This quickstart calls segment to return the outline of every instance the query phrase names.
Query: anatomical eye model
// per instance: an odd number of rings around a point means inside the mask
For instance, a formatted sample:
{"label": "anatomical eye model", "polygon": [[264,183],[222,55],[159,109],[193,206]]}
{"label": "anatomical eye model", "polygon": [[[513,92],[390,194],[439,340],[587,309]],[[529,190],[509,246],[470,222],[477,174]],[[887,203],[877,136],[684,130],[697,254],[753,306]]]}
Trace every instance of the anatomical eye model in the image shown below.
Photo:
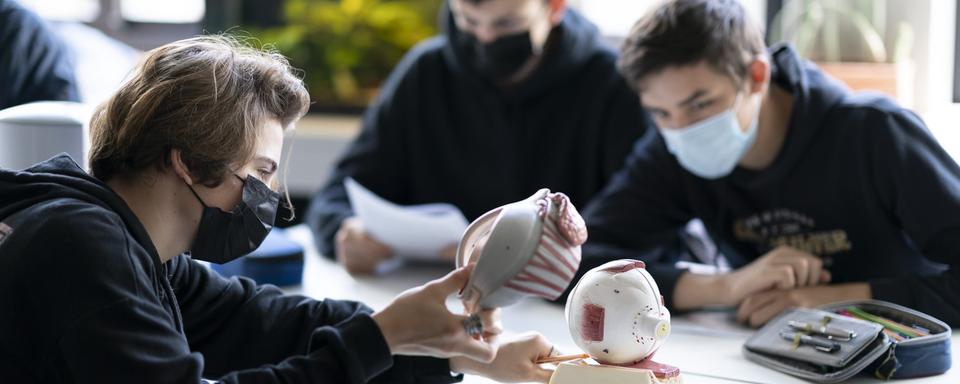
{"label": "anatomical eye model", "polygon": [[472,313],[479,309],[509,306],[526,296],[533,296],[553,300],[561,296],[573,279],[580,264],[581,245],[587,238],[586,226],[575,207],[563,193],[551,193],[549,189],[541,189],[529,198],[494,209],[476,220],[467,228],[458,247],[456,262],[458,267],[474,263],[476,266],[462,295],[465,308]]}
{"label": "anatomical eye model", "polygon": [[631,364],[640,362],[651,356],[670,334],[670,315],[662,300],[657,286],[641,261],[619,260],[604,265],[587,273],[571,293],[566,309],[571,334],[576,344],[599,362],[609,364]]}
{"label": "anatomical eye model", "polygon": [[678,368],[654,362],[652,357],[670,335],[670,314],[665,306],[658,287],[642,261],[630,260],[618,260],[607,263],[587,272],[571,292],[566,305],[566,316],[569,329],[574,342],[599,364],[592,364],[582,361],[560,365],[551,383],[599,382],[625,380],[637,383],[682,382]]}

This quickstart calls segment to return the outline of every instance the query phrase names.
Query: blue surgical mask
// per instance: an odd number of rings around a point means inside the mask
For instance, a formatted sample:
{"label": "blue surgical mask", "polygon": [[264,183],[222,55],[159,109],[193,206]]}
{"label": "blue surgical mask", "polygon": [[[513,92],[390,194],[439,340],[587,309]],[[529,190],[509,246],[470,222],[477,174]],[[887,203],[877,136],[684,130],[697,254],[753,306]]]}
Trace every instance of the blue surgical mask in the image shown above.
{"label": "blue surgical mask", "polygon": [[669,151],[676,156],[680,164],[688,171],[700,177],[707,179],[716,179],[730,174],[755,141],[759,111],[758,105],[746,131],[742,130],[736,116],[736,110],[741,98],[738,94],[737,100],[732,107],[716,115],[686,127],[677,129],[660,129],[661,134],[665,141]]}

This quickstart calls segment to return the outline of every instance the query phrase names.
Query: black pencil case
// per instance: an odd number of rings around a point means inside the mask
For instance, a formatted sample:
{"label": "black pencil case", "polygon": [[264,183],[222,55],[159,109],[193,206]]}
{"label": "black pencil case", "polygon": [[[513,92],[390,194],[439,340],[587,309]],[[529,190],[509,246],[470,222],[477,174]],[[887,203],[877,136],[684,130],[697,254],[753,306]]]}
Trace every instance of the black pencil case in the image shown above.
{"label": "black pencil case", "polygon": [[[833,383],[843,381],[860,373],[869,374],[884,380],[910,378],[936,375],[948,371],[951,365],[951,329],[947,324],[927,314],[895,304],[876,300],[864,300],[835,303],[823,306],[817,309],[790,309],[770,321],[745,343],[742,351],[747,359],[767,367],[795,376],[819,383]],[[794,330],[787,324],[792,320],[807,323],[825,324],[836,329],[847,329],[856,332],[856,336],[848,341],[837,342],[840,347],[834,352],[819,351],[811,345],[788,340],[781,333]],[[929,334],[898,341],[886,335],[881,325],[863,320],[843,316],[837,313],[851,307],[903,324],[909,324],[925,330]],[[818,340],[834,342],[821,335],[810,334]]]}

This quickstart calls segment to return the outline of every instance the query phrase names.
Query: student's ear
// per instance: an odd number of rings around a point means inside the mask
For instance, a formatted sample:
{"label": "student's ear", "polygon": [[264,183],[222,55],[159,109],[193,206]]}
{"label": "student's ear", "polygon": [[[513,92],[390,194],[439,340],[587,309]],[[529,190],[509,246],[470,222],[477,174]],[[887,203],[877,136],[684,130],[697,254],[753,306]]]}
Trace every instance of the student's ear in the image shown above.
{"label": "student's ear", "polygon": [[770,81],[770,63],[766,56],[760,55],[751,62],[749,66],[747,75],[751,93],[761,93],[766,91]]}
{"label": "student's ear", "polygon": [[194,183],[187,167],[183,161],[182,162],[181,151],[175,148],[170,150],[169,156],[171,167],[176,175],[186,182],[189,185],[193,185]]}
{"label": "student's ear", "polygon": [[564,17],[567,7],[567,0],[547,0],[549,9],[549,19],[552,27],[560,24]]}

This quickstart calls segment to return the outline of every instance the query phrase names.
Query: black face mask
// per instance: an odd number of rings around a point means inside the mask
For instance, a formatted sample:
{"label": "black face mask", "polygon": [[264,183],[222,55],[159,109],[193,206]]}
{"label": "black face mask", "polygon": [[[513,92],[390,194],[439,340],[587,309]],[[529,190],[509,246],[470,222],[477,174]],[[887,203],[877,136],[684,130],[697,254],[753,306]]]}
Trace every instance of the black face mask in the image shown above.
{"label": "black face mask", "polygon": [[219,208],[207,206],[192,187],[188,185],[195,196],[204,207],[198,230],[191,251],[191,256],[195,259],[221,264],[228,262],[245,255],[258,248],[273,227],[279,203],[279,193],[273,191],[258,179],[248,175],[246,180],[234,175],[244,183],[241,203],[231,212],[225,212]]}
{"label": "black face mask", "polygon": [[520,69],[533,55],[533,48],[529,30],[517,34],[501,37],[490,43],[484,44],[476,40],[476,37],[468,33],[461,33],[460,42],[464,50],[472,58],[473,64],[480,73],[497,80],[501,80],[517,73]]}

